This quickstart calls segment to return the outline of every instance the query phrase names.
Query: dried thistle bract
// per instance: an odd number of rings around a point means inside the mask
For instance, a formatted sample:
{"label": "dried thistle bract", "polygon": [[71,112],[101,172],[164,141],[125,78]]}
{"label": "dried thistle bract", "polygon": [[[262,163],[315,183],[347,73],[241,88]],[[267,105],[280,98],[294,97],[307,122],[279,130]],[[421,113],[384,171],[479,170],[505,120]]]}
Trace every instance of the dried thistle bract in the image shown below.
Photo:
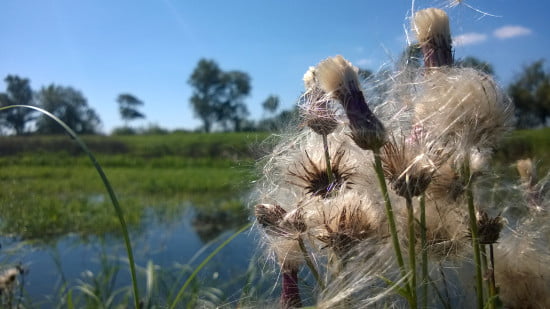
{"label": "dried thistle bract", "polygon": [[305,151],[305,161],[295,166],[293,170],[289,170],[288,174],[294,178],[291,183],[296,185],[305,189],[306,193],[310,194],[313,196],[320,196],[323,198],[327,198],[332,192],[340,190],[350,184],[350,179],[353,174],[353,167],[348,165],[344,162],[345,152],[343,149],[339,149],[334,156],[331,164],[332,172],[334,176],[334,180],[332,183],[326,169],[326,163],[316,162],[311,158],[309,154]]}

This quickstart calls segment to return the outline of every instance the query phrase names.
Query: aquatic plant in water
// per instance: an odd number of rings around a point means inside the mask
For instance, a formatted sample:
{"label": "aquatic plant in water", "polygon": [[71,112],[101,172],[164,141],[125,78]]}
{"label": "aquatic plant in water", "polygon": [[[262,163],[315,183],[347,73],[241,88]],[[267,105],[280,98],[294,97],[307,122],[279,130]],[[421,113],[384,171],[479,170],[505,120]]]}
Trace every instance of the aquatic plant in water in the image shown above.
{"label": "aquatic plant in water", "polygon": [[[513,104],[492,77],[475,69],[454,66],[448,17],[443,10],[430,8],[416,12],[411,26],[423,54],[423,67],[402,66],[391,78],[370,82],[384,84],[374,89],[387,89],[384,93],[369,93],[364,90],[356,67],[341,56],[329,58],[308,69],[304,77],[305,92],[300,101],[302,124],[283,137],[270,155],[261,162],[263,174],[255,189],[257,228],[261,231],[267,259],[271,257],[280,271],[280,305],[285,308],[314,304],[317,308],[418,307],[493,308],[503,306],[513,308],[544,308],[550,306],[550,263],[548,209],[550,202],[548,178],[538,179],[530,160],[517,162],[521,180],[515,185],[500,183],[504,190],[515,193],[514,203],[486,201],[483,187],[475,184],[488,175],[492,151],[513,125]],[[373,106],[374,96],[383,98],[383,103]]]}

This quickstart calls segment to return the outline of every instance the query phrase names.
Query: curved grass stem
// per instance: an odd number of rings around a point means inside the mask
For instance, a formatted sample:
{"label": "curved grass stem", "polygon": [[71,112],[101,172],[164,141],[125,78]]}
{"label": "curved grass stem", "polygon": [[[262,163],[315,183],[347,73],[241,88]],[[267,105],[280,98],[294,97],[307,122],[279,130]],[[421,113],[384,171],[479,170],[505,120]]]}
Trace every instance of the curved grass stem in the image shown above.
{"label": "curved grass stem", "polygon": [[217,255],[219,251],[220,251],[226,246],[235,238],[243,232],[251,227],[252,223],[248,223],[232,235],[222,243],[211,253],[197,266],[181,288],[180,289],[174,300],[169,307],[170,309],[174,309],[181,300],[187,287],[188,287],[199,272],[203,268],[207,265],[210,260]]}

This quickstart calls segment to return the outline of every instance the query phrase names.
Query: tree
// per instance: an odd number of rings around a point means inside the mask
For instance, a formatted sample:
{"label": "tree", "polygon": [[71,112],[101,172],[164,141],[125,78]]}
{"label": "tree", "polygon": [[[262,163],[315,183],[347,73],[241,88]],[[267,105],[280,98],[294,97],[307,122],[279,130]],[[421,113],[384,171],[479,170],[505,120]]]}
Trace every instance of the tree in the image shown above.
{"label": "tree", "polygon": [[278,109],[280,101],[277,95],[270,95],[262,104],[263,109],[267,112],[271,114],[274,114],[277,109]]}
{"label": "tree", "polygon": [[550,73],[546,72],[544,68],[544,60],[538,60],[524,68],[522,73],[512,82],[508,88],[508,92],[515,105],[518,122],[518,127],[523,128],[534,127],[540,125],[545,125],[548,117],[550,117]]}
{"label": "tree", "polygon": [[248,109],[242,100],[250,93],[250,77],[246,73],[238,71],[223,72],[214,60],[201,59],[187,82],[195,89],[190,99],[190,103],[194,111],[195,116],[203,121],[203,128],[206,132],[210,132],[214,124],[219,124],[222,128],[227,129],[231,123],[236,131],[240,130],[241,121],[245,119],[248,114]]}
{"label": "tree", "polygon": [[222,79],[224,88],[223,88],[220,107],[217,113],[217,119],[226,131],[231,123],[233,126],[233,130],[237,132],[241,130],[241,123],[249,114],[247,107],[243,100],[249,94],[251,89],[250,82],[250,77],[246,73],[239,71],[232,71],[228,72],[224,72]]}
{"label": "tree", "polygon": [[131,94],[124,93],[117,96],[117,101],[119,105],[119,111],[122,119],[126,122],[126,126],[129,121],[135,120],[141,118],[145,118],[144,114],[138,111],[138,108],[144,105],[144,103],[136,97]]}
{"label": "tree", "polygon": [[[7,84],[7,88],[5,93],[0,93],[0,106],[19,105],[33,105],[34,101],[33,92],[30,86],[30,81],[25,78],[21,78],[15,75],[8,75],[4,80]],[[20,135],[24,134],[28,123],[35,119],[35,113],[33,110],[25,108],[14,108],[0,112],[0,122],[14,131],[16,135]]]}
{"label": "tree", "polygon": [[217,116],[216,109],[220,102],[217,101],[223,88],[222,71],[215,62],[211,60],[201,59],[188,81],[191,86],[195,88],[190,101],[196,117],[200,118],[203,123],[203,127],[206,132],[210,132]]}
{"label": "tree", "polygon": [[482,71],[490,75],[494,75],[494,71],[493,67],[490,63],[481,60],[472,56],[468,56],[456,62],[457,66],[474,68]]}
{"label": "tree", "polygon": [[[40,106],[56,116],[64,122],[77,133],[82,134],[91,134],[96,133],[101,122],[99,117],[92,108],[88,106],[86,98],[79,91],[69,87],[65,87],[52,84],[41,89],[38,95],[38,101]],[[37,122],[37,132],[44,134],[59,134],[64,132],[64,129],[52,120],[45,116],[41,116]]]}

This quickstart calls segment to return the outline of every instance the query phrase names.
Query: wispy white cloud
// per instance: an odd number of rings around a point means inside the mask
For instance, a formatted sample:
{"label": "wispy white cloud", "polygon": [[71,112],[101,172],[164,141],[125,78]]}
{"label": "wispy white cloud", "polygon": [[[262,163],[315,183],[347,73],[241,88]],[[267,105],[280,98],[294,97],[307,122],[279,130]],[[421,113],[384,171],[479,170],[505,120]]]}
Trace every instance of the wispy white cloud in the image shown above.
{"label": "wispy white cloud", "polygon": [[507,39],[519,36],[523,36],[528,35],[532,33],[532,30],[528,28],[521,26],[514,26],[508,25],[510,26],[504,26],[497,29],[493,32],[494,36],[500,39]]}
{"label": "wispy white cloud", "polygon": [[465,33],[454,37],[453,39],[453,43],[457,45],[463,45],[461,46],[476,44],[483,42],[487,40],[487,35],[482,33],[478,33],[473,32],[469,33]]}
{"label": "wispy white cloud", "polygon": [[356,61],[355,62],[356,65],[362,67],[369,66],[374,62],[370,59],[364,58],[360,59],[359,59]]}

